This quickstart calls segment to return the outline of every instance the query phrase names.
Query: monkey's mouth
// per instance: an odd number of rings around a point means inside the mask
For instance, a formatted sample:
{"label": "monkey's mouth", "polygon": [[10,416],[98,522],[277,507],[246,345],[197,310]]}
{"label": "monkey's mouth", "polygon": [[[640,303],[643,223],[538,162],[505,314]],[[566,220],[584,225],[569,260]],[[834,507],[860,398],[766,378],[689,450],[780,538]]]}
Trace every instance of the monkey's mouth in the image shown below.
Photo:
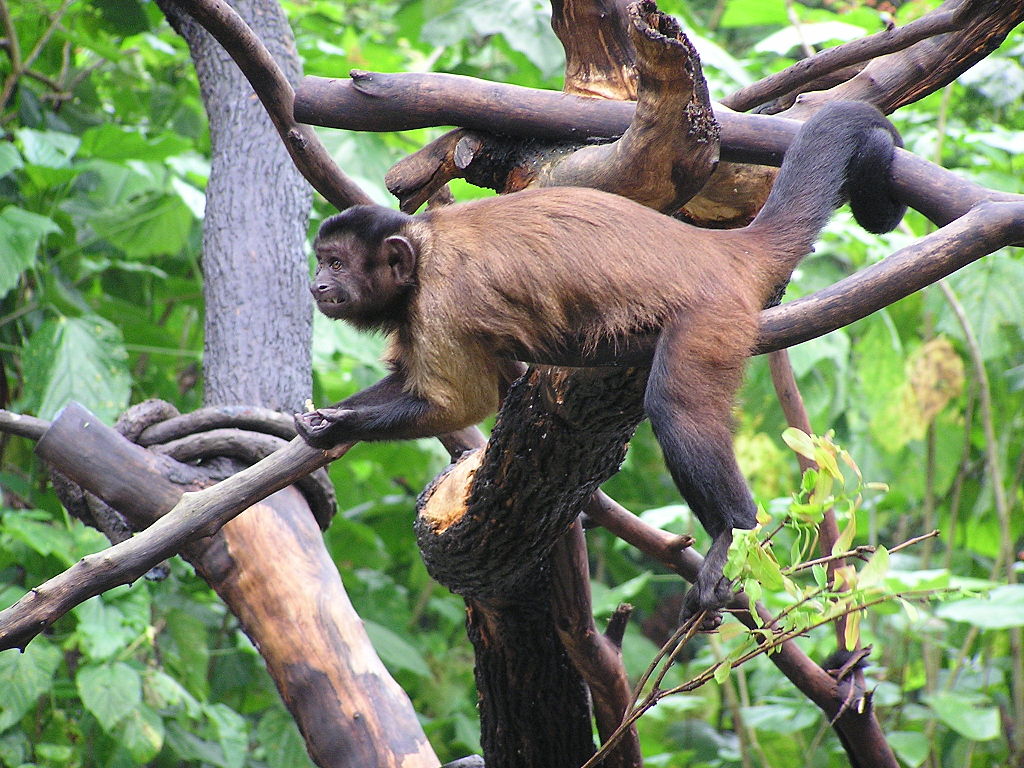
{"label": "monkey's mouth", "polygon": [[351,311],[351,306],[346,297],[343,296],[319,297],[316,302],[318,310],[321,314],[333,319],[340,319],[346,317]]}

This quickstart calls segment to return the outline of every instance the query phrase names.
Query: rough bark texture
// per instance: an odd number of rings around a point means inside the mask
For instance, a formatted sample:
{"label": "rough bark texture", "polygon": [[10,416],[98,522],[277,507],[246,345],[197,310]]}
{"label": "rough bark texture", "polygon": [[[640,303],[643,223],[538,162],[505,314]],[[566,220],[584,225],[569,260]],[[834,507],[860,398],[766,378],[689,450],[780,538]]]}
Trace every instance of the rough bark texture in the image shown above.
{"label": "rough bark texture", "polygon": [[633,68],[635,51],[627,33],[627,6],[631,0],[552,0],[552,28],[562,44],[566,58],[565,74],[563,92],[609,99],[636,99],[636,74]]}
{"label": "rough bark texture", "polygon": [[[190,20],[180,28],[191,49],[210,125],[212,162],[206,193],[206,215],[203,237],[204,294],[206,305],[204,392],[207,405],[256,404],[287,412],[299,410],[310,392],[312,307],[307,288],[309,277],[304,245],[311,193],[290,159],[264,109],[256,101],[252,88],[220,44]],[[260,37],[290,79],[297,81],[300,71],[289,28],[278,4],[269,0],[246,0],[235,7],[259,31]]]}
{"label": "rough bark texture", "polygon": [[[488,766],[575,767],[594,751],[590,739],[590,713],[580,673],[569,663],[556,626],[565,619],[551,614],[550,553],[589,500],[596,487],[618,468],[633,430],[642,417],[641,401],[647,372],[639,370],[607,370],[582,373],[533,371],[511,388],[486,450],[465,457],[423,494],[416,529],[422,555],[433,577],[464,597],[470,609],[470,635],[475,644],[483,742]],[[544,752],[540,745],[563,745],[553,754]]]}

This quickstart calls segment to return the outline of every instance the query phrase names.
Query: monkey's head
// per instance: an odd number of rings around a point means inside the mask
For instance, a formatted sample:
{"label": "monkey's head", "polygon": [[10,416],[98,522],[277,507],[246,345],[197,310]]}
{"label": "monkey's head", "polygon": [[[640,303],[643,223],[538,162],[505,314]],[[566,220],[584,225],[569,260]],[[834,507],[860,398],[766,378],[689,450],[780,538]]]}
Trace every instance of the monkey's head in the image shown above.
{"label": "monkey's head", "polygon": [[363,205],[352,207],[326,220],[321,226],[314,243],[317,267],[310,289],[320,311],[328,317],[345,320],[360,328],[390,328],[402,321],[415,280],[418,257],[418,246],[403,232],[412,216],[381,206]]}

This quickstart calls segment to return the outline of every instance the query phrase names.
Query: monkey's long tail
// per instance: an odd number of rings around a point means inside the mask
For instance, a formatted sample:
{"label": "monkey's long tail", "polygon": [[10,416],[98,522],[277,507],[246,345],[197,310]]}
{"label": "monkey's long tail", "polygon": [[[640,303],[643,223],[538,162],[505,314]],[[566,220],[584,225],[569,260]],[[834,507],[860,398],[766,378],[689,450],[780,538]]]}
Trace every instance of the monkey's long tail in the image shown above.
{"label": "monkey's long tail", "polygon": [[787,254],[798,260],[811,251],[815,240],[835,209],[848,199],[856,220],[868,231],[878,233],[891,231],[903,217],[907,207],[894,198],[889,179],[890,169],[896,146],[903,146],[899,134],[889,121],[873,106],[864,102],[845,101],[828,104],[808,120],[801,128],[786,154],[774,186],[765,204],[750,226],[752,230],[769,233]]}

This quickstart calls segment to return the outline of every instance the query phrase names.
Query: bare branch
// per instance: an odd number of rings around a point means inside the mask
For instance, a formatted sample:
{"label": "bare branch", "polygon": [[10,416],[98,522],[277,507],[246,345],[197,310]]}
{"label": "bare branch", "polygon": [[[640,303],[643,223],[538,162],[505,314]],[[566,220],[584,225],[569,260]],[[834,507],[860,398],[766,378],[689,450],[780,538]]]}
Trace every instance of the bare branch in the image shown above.
{"label": "bare branch", "polygon": [[[74,606],[113,587],[136,580],[157,563],[177,553],[185,543],[209,535],[250,506],[345,453],[351,447],[346,444],[324,452],[309,447],[298,438],[264,460],[203,491],[182,494],[179,488],[155,472],[143,473],[144,482],[124,471],[126,466],[133,465],[145,451],[102,424],[80,406],[67,406],[36,447],[37,453],[75,481],[88,486],[107,501],[147,506],[149,516],[158,519],[148,528],[129,539],[82,560],[34,590],[0,614],[0,649],[20,648]],[[100,474],[111,477],[107,489],[95,489],[95,483],[86,483]],[[83,451],[82,439],[93,447]],[[132,494],[130,502],[123,497]]]}
{"label": "bare branch", "polygon": [[761,313],[760,337],[755,352],[759,354],[803,342],[854,322],[937,281],[958,269],[1000,248],[1024,241],[1024,202],[982,202],[959,219],[891,255],[884,260],[807,297],[766,310]]}
{"label": "bare branch", "polygon": [[722,100],[723,105],[737,111],[745,111],[795,90],[840,69],[900,50],[929,37],[962,28],[962,14],[956,11],[939,9],[902,27],[889,29],[849,43],[810,56],[785,69],[737,91]]}
{"label": "bare branch", "polygon": [[237,13],[224,0],[174,0],[177,6],[201,24],[228,52],[250,83],[266,109],[297,168],[316,190],[340,210],[356,204],[372,203],[372,199],[337,166],[311,127],[297,123],[293,115],[295,92],[278,65],[258,37]]}

